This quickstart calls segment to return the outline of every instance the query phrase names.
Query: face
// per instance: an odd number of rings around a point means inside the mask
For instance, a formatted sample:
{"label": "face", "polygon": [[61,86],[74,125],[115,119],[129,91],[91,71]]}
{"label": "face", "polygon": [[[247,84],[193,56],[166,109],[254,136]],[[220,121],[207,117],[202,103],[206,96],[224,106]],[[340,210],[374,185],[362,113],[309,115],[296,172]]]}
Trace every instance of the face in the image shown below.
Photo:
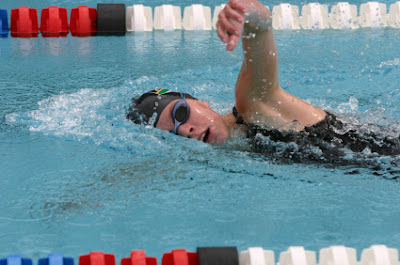
{"label": "face", "polygon": [[[208,102],[191,99],[186,99],[190,109],[189,119],[178,127],[177,134],[189,138],[194,138],[200,141],[213,144],[222,144],[227,140],[229,135],[227,126],[221,116],[209,108]],[[175,100],[168,104],[161,114],[158,122],[156,128],[172,132],[174,128],[174,123],[172,117],[172,111],[175,104],[178,100]]]}

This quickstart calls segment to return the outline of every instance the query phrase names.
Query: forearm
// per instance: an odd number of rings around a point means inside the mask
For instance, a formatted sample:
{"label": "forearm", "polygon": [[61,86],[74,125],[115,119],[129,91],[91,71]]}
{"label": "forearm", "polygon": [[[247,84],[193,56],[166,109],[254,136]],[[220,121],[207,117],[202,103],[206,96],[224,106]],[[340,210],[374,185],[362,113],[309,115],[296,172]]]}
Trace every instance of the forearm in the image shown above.
{"label": "forearm", "polygon": [[256,66],[258,70],[262,70],[258,67],[272,69],[276,68],[269,65],[276,63],[277,52],[272,27],[272,16],[269,9],[256,0],[241,0],[247,11],[245,14],[245,22],[243,27],[242,38],[243,48],[245,52],[245,57],[248,63],[252,62]]}
{"label": "forearm", "polygon": [[247,9],[242,38],[246,67],[246,72],[251,75],[254,81],[262,82],[264,79],[269,81],[261,86],[265,88],[270,87],[276,87],[278,84],[278,71],[277,50],[273,34],[272,25],[272,17],[269,9],[256,0],[242,0]]}
{"label": "forearm", "polygon": [[242,38],[244,54],[244,61],[241,69],[236,87],[237,102],[250,102],[255,98],[261,101],[269,100],[274,92],[278,91],[280,87],[278,76],[278,61],[277,50],[273,34],[272,25],[272,17],[270,11],[259,2],[252,0],[242,0],[247,9]]}

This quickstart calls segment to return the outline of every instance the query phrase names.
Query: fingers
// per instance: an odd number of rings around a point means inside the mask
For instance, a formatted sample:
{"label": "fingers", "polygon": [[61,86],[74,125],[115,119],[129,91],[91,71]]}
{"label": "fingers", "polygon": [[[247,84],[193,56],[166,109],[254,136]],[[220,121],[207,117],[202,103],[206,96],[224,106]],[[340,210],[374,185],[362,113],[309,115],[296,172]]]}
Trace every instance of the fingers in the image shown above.
{"label": "fingers", "polygon": [[225,11],[226,17],[230,19],[231,20],[235,20],[239,22],[243,22],[244,18],[244,13],[234,7],[235,6],[230,5],[226,5],[225,7]]}
{"label": "fingers", "polygon": [[230,51],[234,50],[240,38],[243,26],[244,20],[244,13],[247,12],[247,8],[242,4],[240,0],[230,0],[226,5],[224,9],[222,10],[218,16],[219,19],[217,23],[217,33],[220,39],[225,43],[227,43],[227,50]]}
{"label": "fingers", "polygon": [[237,45],[237,44],[240,39],[240,35],[235,35],[227,33],[223,28],[219,22],[217,22],[217,33],[221,40],[225,43],[227,43],[226,51],[233,51]]}
{"label": "fingers", "polygon": [[226,50],[229,51],[233,51],[236,47],[240,39],[240,36],[234,35],[230,35],[227,44]]}
{"label": "fingers", "polygon": [[230,34],[237,34],[237,35],[241,34],[242,24],[244,20],[244,16],[240,11],[233,9],[229,3],[228,3],[218,16],[220,24],[224,29],[224,30]]}
{"label": "fingers", "polygon": [[225,43],[227,43],[229,40],[229,38],[228,38],[226,30],[223,28],[220,22],[221,21],[218,21],[216,27],[217,25],[217,34],[221,40]]}
{"label": "fingers", "polygon": [[232,8],[241,12],[241,13],[245,13],[247,12],[247,8],[243,4],[241,1],[237,0],[232,0],[227,4],[230,4]]}

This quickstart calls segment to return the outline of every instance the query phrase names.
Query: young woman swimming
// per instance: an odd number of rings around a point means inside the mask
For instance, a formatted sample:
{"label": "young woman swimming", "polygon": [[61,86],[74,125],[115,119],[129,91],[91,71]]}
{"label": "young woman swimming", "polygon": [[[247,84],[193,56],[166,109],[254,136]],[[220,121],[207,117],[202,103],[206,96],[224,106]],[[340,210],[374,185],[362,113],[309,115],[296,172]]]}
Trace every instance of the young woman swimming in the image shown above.
{"label": "young woman swimming", "polygon": [[400,143],[399,138],[377,135],[371,132],[359,132],[355,126],[348,127],[334,115],[308,103],[284,91],[280,85],[278,75],[278,57],[272,27],[272,18],[269,9],[256,0],[230,0],[219,14],[219,19],[217,23],[217,34],[225,44],[228,51],[234,50],[239,40],[242,39],[244,58],[236,84],[235,93],[236,105],[233,109],[232,113],[222,116],[210,109],[208,103],[196,99],[188,94],[162,89],[150,91],[135,99],[126,117],[136,123],[151,123],[157,128],[169,131],[182,136],[214,144],[223,144],[229,137],[229,128],[241,126],[252,141],[255,148],[266,149],[257,139],[257,135],[267,136],[273,142],[297,143],[297,152],[311,145],[320,148],[322,156],[330,157],[333,153],[338,156],[337,150],[345,148],[358,152],[368,148],[373,152],[385,155],[395,155],[400,154]]}

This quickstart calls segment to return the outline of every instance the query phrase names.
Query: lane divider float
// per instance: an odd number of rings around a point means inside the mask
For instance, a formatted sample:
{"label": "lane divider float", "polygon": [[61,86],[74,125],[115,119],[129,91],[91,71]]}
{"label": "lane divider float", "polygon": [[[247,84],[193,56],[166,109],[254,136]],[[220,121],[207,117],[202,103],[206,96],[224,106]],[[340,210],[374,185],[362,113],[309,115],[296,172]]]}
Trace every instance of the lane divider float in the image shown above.
{"label": "lane divider float", "polygon": [[7,37],[8,33],[9,33],[8,20],[7,10],[3,9],[0,9],[0,37]]}
{"label": "lane divider float", "polygon": [[[360,262],[357,262],[357,254],[356,249],[343,246],[333,246],[319,250],[319,263],[317,263],[317,252],[306,250],[301,246],[293,246],[280,253],[278,262],[275,259],[274,252],[260,247],[251,247],[239,253],[236,247],[199,247],[196,252],[189,252],[184,249],[175,249],[168,253],[164,253],[162,257],[161,265],[318,265],[399,265],[399,254],[397,249],[388,247],[384,245],[372,245],[370,248],[362,250]],[[106,254],[100,251],[94,251],[79,257],[79,265],[116,265],[114,254]],[[125,257],[121,259],[120,265],[157,265],[157,259],[154,257],[148,257],[143,250],[132,250],[130,257]],[[74,265],[74,258],[64,257],[61,254],[51,254],[46,258],[40,258],[37,265]],[[24,258],[19,255],[10,255],[4,259],[0,259],[0,265],[32,265],[32,259]]]}
{"label": "lane divider float", "polygon": [[71,35],[74,36],[80,37],[95,36],[97,32],[97,11],[95,8],[91,8],[87,6],[79,6],[76,8],[72,8],[71,10],[70,23],[70,27]]}
{"label": "lane divider float", "polygon": [[238,252],[236,247],[200,247],[198,248],[197,249],[198,259],[199,265],[239,265]]}
{"label": "lane divider float", "polygon": [[[82,37],[100,35],[124,35],[128,31],[177,30],[181,29],[188,30],[208,30],[215,29],[219,14],[225,5],[216,6],[212,17],[210,7],[197,4],[185,7],[183,13],[183,19],[181,13],[181,7],[165,4],[154,8],[154,19],[151,7],[140,5],[125,6],[125,4],[98,4],[97,9],[83,5],[71,9],[69,25],[67,10],[61,7],[51,6],[41,10],[41,20],[40,31],[44,37],[65,37],[70,30],[72,35]],[[377,28],[391,27],[400,29],[400,1],[391,5],[388,14],[386,4],[375,2],[368,2],[360,5],[358,17],[357,6],[351,5],[347,2],[339,2],[331,7],[330,14],[327,4],[309,3],[301,7],[301,16],[298,6],[285,3],[274,6],[272,10],[272,27],[277,30],[320,29],[356,29],[360,27]],[[11,10],[11,37],[37,37],[39,30],[37,9],[23,6]],[[0,8],[0,36],[8,36],[8,19],[6,10]]]}
{"label": "lane divider float", "polygon": [[37,10],[35,9],[24,6],[19,8],[11,10],[11,25],[10,29],[11,33],[11,36],[16,37],[38,37],[39,30]]}
{"label": "lane divider float", "polygon": [[97,4],[97,35],[118,35],[122,36],[125,35],[126,29],[126,20],[125,16],[126,16],[125,4]]}
{"label": "lane divider float", "polygon": [[8,255],[6,259],[0,259],[0,265],[32,265],[32,259],[28,258],[24,258],[20,256],[22,255],[16,254],[12,255]]}
{"label": "lane divider float", "polygon": [[175,249],[177,250],[172,250],[171,253],[167,253],[163,254],[162,261],[162,265],[199,265],[198,257],[198,253],[188,252],[184,249]]}
{"label": "lane divider float", "polygon": [[121,261],[121,265],[157,265],[157,259],[154,257],[147,257],[144,250],[132,250],[131,253],[130,257],[122,258]]}
{"label": "lane divider float", "polygon": [[39,259],[38,264],[39,265],[74,265],[74,261],[73,258],[67,257],[63,257],[63,255],[61,254],[55,253],[53,254],[48,254],[50,255],[46,258],[43,258]]}
{"label": "lane divider float", "polygon": [[93,251],[88,254],[79,256],[79,265],[115,265],[115,256],[112,254],[107,254],[103,252],[99,251]]}
{"label": "lane divider float", "polygon": [[60,8],[57,6],[51,6],[41,10],[41,19],[40,30],[43,37],[65,37],[68,35],[69,29],[67,9],[65,8]]}

